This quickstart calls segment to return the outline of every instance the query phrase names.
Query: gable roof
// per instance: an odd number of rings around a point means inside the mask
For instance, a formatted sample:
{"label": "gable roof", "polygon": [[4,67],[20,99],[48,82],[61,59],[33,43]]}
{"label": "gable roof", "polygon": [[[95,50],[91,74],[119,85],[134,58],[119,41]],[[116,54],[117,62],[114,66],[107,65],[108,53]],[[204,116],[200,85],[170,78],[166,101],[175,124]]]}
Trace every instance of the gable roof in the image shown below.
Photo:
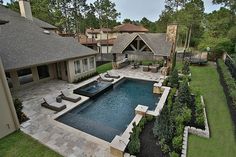
{"label": "gable roof", "polygon": [[50,63],[90,55],[97,54],[97,52],[80,44],[73,38],[65,38],[60,36],[53,32],[49,34],[44,33],[44,29],[40,28],[37,24],[21,16],[17,13],[0,5],[0,19],[2,20],[9,21],[9,23],[0,26],[1,31],[0,34],[0,57],[2,57],[3,63],[5,70],[8,70],[20,68],[36,65]]}
{"label": "gable roof", "polygon": [[164,33],[134,33],[130,34],[126,33],[118,36],[118,37],[114,43],[114,45],[111,51],[111,53],[123,53],[124,50],[130,45],[132,41],[136,39],[136,37],[140,37],[143,41],[151,50],[154,54],[154,55],[165,56],[170,56],[171,51],[172,47],[172,43],[166,41],[166,34]]}
{"label": "gable roof", "polygon": [[136,25],[129,23],[125,23],[121,25],[119,25],[114,27],[114,31],[119,32],[148,32],[149,30],[140,25]]}

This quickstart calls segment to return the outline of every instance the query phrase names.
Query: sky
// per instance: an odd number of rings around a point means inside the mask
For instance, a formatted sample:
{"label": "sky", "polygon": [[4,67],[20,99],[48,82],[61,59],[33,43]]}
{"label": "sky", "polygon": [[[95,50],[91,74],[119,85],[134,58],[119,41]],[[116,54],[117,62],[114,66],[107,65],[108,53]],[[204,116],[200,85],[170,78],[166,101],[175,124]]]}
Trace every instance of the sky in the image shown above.
{"label": "sky", "polygon": [[[112,0],[110,1],[115,2],[117,11],[121,13],[121,15],[118,19],[118,21],[123,21],[123,19],[128,18],[132,20],[140,20],[144,17],[148,18],[149,20],[154,21],[158,20],[159,16],[164,8],[164,1],[166,0]],[[212,0],[203,0],[204,2],[205,8],[205,12],[208,13],[209,13],[220,8],[220,5],[214,5],[212,4]],[[96,0],[87,0],[88,3],[91,3],[95,1]],[[5,4],[11,0],[3,0]]]}

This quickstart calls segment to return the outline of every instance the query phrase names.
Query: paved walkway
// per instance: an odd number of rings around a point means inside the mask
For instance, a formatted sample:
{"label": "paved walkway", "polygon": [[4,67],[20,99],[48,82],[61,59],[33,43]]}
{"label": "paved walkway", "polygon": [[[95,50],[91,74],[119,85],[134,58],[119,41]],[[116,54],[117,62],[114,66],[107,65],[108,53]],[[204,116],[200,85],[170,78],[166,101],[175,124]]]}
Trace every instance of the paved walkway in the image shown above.
{"label": "paved walkway", "polygon": [[[61,90],[67,89],[71,90],[75,89],[96,79],[98,77],[94,77],[78,84],[70,84],[64,81],[58,80],[52,80],[28,87],[21,90],[13,93],[14,96],[20,98],[23,102],[24,107],[23,112],[31,119],[21,125],[21,130],[27,134],[38,140],[52,149],[64,156],[72,157],[76,156],[83,157],[110,157],[110,150],[109,143],[98,139],[80,131],[69,127],[66,127],[53,119],[56,116],[62,114],[78,105],[67,101],[63,101],[62,103],[66,104],[67,108],[60,113],[56,113],[48,109],[41,107],[41,103],[43,102],[42,98],[48,95],[54,96],[55,97],[59,95]],[[159,73],[143,72],[139,69],[132,70],[131,67],[127,67],[119,70],[111,70],[110,72],[123,76],[151,80],[157,80],[161,77]],[[89,98],[82,96],[82,100],[78,102],[81,103],[85,101]]]}

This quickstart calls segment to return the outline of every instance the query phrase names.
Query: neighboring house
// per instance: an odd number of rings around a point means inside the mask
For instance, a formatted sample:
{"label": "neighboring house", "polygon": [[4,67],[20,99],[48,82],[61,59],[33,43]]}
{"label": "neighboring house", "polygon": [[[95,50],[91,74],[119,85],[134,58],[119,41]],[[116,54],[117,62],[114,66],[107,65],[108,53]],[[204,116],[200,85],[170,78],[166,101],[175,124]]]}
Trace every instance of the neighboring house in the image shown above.
{"label": "neighboring house", "polygon": [[115,40],[120,34],[127,33],[148,33],[146,32],[150,31],[142,26],[138,26],[133,24],[128,23],[124,23],[126,24],[119,25],[113,28],[114,29],[106,28],[97,29],[89,28],[91,29],[86,29],[85,38],[80,38],[80,43],[86,46],[98,51],[100,53],[110,53],[113,46]]}
{"label": "neighboring house", "polygon": [[[4,69],[2,63],[1,56],[0,58],[0,102],[1,100],[0,107],[0,138],[1,138],[13,132],[19,128],[19,123],[14,106],[12,98],[7,82],[5,75]],[[0,25],[6,24],[5,23],[5,22],[1,20],[0,21]]]}
{"label": "neighboring house", "polygon": [[[167,33],[134,33],[130,34],[126,33],[119,35],[115,42],[113,48],[112,47],[111,53],[116,54],[124,54],[124,56],[130,60],[145,60],[150,59],[154,60],[163,59],[165,60],[166,66],[172,67],[172,62],[173,56],[175,53],[175,47],[177,31],[177,25],[169,25],[167,28]],[[114,59],[116,58],[114,54]]]}
{"label": "neighboring house", "polygon": [[29,1],[23,0],[19,0],[21,15],[2,6],[0,6],[0,20],[9,21],[9,23],[0,26],[0,55],[2,59],[5,72],[8,82],[10,88],[16,89],[35,83],[51,79],[58,79],[65,80],[69,82],[73,82],[78,79],[84,76],[96,72],[96,62],[95,57],[97,52],[78,43],[75,39],[70,37],[64,38],[55,33],[55,27],[38,19],[32,17]]}
{"label": "neighboring house", "polygon": [[136,25],[129,23],[125,23],[120,25],[119,25],[113,28],[113,31],[117,32],[117,35],[124,33],[148,33],[149,31],[149,30],[140,25]]}

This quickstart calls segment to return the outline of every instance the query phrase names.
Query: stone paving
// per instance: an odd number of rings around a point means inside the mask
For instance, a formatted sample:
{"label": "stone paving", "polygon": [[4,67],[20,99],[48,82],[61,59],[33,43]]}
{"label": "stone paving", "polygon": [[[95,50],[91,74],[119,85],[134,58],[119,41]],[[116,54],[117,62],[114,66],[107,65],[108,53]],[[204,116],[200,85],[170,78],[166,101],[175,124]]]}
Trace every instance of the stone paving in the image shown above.
{"label": "stone paving", "polygon": [[[56,113],[53,111],[40,106],[43,101],[42,98],[48,95],[55,97],[59,95],[61,90],[66,89],[71,90],[75,89],[96,79],[97,76],[78,84],[71,84],[64,81],[58,80],[52,80],[36,84],[29,87],[24,88],[18,91],[13,92],[13,96],[20,98],[23,102],[23,112],[31,119],[20,126],[22,131],[36,139],[50,148],[64,156],[73,157],[110,157],[110,144],[80,131],[67,126],[67,127],[54,120],[54,117],[62,114],[73,108],[89,98],[82,96],[82,100],[76,104],[68,102],[63,100],[62,103],[66,104],[67,108],[59,113]],[[123,76],[157,81],[161,77],[160,73],[142,72],[141,68],[133,70],[130,66],[122,69],[116,70],[111,70],[110,73],[117,74]]]}

